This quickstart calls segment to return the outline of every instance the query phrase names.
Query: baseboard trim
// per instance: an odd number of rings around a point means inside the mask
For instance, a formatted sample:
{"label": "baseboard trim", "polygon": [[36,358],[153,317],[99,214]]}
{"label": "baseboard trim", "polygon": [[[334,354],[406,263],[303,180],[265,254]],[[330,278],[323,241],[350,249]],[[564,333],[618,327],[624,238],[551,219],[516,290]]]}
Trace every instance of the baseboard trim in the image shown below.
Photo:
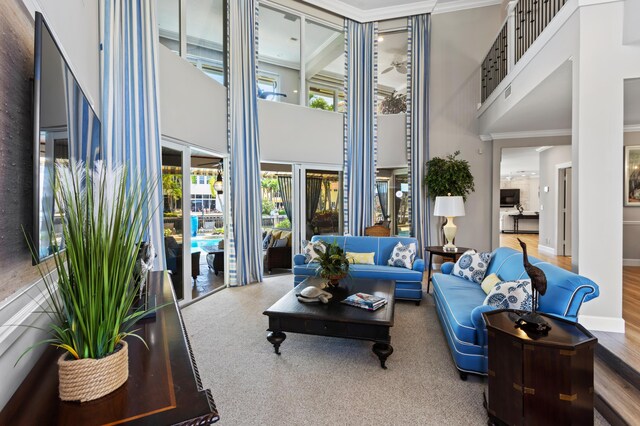
{"label": "baseboard trim", "polygon": [[585,315],[579,315],[578,320],[579,323],[589,330],[620,333],[625,333],[625,321],[621,318],[597,316]]}
{"label": "baseboard trim", "polygon": [[640,259],[623,259],[623,266],[640,266]]}
{"label": "baseboard trim", "polygon": [[545,254],[555,256],[557,255],[556,249],[551,247],[546,246],[539,244],[538,247],[538,251]]}

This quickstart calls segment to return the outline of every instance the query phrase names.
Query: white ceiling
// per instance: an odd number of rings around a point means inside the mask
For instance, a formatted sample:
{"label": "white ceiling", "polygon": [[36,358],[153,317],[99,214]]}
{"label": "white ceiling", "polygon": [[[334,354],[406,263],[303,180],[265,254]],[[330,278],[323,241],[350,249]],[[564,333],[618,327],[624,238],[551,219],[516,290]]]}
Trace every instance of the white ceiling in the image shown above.
{"label": "white ceiling", "polygon": [[304,1],[337,14],[357,21],[364,22],[376,21],[408,16],[423,13],[441,13],[472,8],[482,7],[497,4],[501,4],[503,0],[302,0]]}
{"label": "white ceiling", "polygon": [[506,148],[502,150],[502,156],[500,166],[500,174],[502,178],[508,177],[515,178],[534,178],[539,177],[539,152],[536,150],[540,147],[528,147],[524,148]]}

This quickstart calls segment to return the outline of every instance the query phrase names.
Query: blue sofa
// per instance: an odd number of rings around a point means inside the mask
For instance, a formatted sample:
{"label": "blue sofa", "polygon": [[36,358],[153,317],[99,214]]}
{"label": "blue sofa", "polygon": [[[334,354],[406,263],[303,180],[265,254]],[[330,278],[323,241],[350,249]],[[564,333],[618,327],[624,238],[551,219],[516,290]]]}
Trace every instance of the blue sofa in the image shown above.
{"label": "blue sofa", "polygon": [[[487,368],[486,328],[482,313],[497,309],[483,304],[486,294],[479,285],[451,274],[454,264],[449,262],[442,265],[441,272],[433,275],[432,280],[436,309],[455,363],[464,381],[467,373],[486,374]],[[577,321],[577,316],[582,303],[598,297],[600,288],[589,279],[548,263],[529,256],[530,263],[538,267],[546,274],[548,286],[545,295],[540,297],[538,310],[572,321]],[[508,248],[498,248],[493,253],[486,274],[496,273],[502,280],[506,281],[529,278],[524,269],[521,252]]]}
{"label": "blue sofa", "polygon": [[[395,298],[415,301],[418,305],[422,298],[422,281],[424,269],[424,260],[416,257],[411,270],[399,267],[388,266],[387,262],[395,246],[399,241],[404,244],[415,243],[418,248],[416,238],[401,237],[338,236],[325,235],[311,237],[313,242],[321,240],[329,243],[336,242],[344,251],[362,253],[369,252],[375,252],[374,260],[376,265],[356,264],[350,265],[349,275],[354,278],[369,278],[388,279],[396,281]],[[297,254],[294,258],[294,287],[308,277],[317,275],[317,263],[305,264],[305,255]]]}

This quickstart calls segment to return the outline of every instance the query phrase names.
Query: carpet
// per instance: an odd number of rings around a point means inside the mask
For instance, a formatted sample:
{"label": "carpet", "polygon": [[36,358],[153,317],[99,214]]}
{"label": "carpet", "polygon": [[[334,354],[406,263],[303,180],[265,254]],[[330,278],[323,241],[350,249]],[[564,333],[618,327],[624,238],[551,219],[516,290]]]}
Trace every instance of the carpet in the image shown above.
{"label": "carpet", "polygon": [[[222,424],[237,425],[282,424],[290,425],[381,424],[414,424],[487,425],[487,416],[482,404],[485,383],[482,377],[470,376],[467,382],[461,381],[454,365],[430,295],[417,307],[413,302],[396,302],[395,323],[391,330],[391,343],[395,350],[387,361],[388,370],[382,370],[369,342],[289,333],[281,348],[282,356],[277,356],[266,338],[268,319],[261,313],[292,288],[293,275],[285,275],[265,279],[264,283],[223,290],[183,309],[183,316],[204,386],[211,390],[220,414]],[[596,424],[606,424],[597,413]]]}

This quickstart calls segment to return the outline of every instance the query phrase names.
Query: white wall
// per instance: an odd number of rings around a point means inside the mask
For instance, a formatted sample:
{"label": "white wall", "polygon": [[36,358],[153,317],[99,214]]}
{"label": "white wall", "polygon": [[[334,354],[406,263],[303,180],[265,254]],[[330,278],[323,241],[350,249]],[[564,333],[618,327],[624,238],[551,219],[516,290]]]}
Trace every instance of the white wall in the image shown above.
{"label": "white wall", "polygon": [[396,168],[407,167],[406,134],[406,116],[403,112],[399,114],[387,115],[379,114],[377,126],[378,131],[377,140],[377,166],[379,169],[386,168]]}
{"label": "white wall", "polygon": [[[491,246],[491,210],[492,166],[491,145],[479,139],[476,109],[480,99],[480,65],[497,34],[501,23],[501,6],[491,6],[449,13],[432,15],[431,45],[429,157],[445,156],[460,149],[462,158],[470,162],[476,190],[468,199],[466,205],[467,216],[455,219],[458,229],[456,244],[487,251]],[[436,222],[432,216],[431,237],[434,242],[437,234]]]}
{"label": "white wall", "polygon": [[193,145],[214,151],[214,153],[227,153],[227,97],[226,88],[206,75],[188,62],[180,58],[164,46],[159,44],[160,125],[162,135]]}
{"label": "white wall", "polygon": [[624,5],[624,21],[623,42],[626,44],[640,43],[640,27],[638,23],[640,19],[640,2],[636,0],[625,0]]}
{"label": "white wall", "polygon": [[[557,245],[558,225],[557,221],[558,215],[558,199],[559,193],[557,165],[570,162],[572,158],[571,145],[565,145],[563,146],[557,146],[541,152],[540,157],[540,213],[539,244],[557,252]],[[549,193],[543,190],[547,185],[549,188]]]}
{"label": "white wall", "polygon": [[262,162],[275,162],[312,163],[334,165],[343,165],[343,114],[282,103],[263,100],[258,100],[258,107],[260,150],[260,157]]}

